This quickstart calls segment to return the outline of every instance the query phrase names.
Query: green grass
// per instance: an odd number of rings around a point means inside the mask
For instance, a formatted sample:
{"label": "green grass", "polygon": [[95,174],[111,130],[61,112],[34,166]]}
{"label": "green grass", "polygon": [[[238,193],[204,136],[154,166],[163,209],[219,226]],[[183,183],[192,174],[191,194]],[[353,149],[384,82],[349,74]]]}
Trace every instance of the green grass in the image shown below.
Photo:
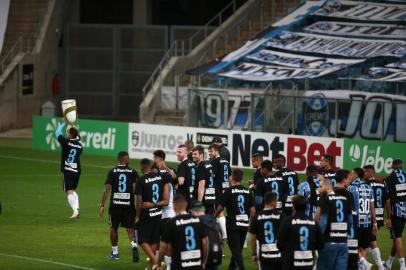
{"label": "green grass", "polygon": [[[75,269],[71,267],[13,257],[7,257],[1,254],[8,254],[35,258],[85,267],[99,269],[144,269],[146,265],[146,258],[143,253],[141,261],[138,265],[131,262],[129,243],[124,230],[120,228],[119,235],[119,248],[121,257],[121,261],[110,261],[105,258],[110,252],[109,229],[107,215],[102,220],[98,215],[98,206],[102,193],[106,172],[117,163],[114,158],[82,155],[83,172],[80,181],[78,192],[80,198],[81,218],[77,220],[70,220],[71,211],[62,189],[62,178],[59,172],[59,165],[60,153],[31,150],[31,140],[17,139],[0,139],[0,200],[2,204],[2,212],[0,216],[0,269]],[[380,229],[379,242],[383,258],[387,258],[391,245],[387,229]],[[258,269],[251,262],[249,256],[251,249],[247,248],[244,252],[247,269]],[[226,246],[226,258],[221,269],[226,269],[231,254]],[[252,170],[245,170],[245,180],[251,178]],[[139,171],[139,161],[132,161],[132,165]]]}

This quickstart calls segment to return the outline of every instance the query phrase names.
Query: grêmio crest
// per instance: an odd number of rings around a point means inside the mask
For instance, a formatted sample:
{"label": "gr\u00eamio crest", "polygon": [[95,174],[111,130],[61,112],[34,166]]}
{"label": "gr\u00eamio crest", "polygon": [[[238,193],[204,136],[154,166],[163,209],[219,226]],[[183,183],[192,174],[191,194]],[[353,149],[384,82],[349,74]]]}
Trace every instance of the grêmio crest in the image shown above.
{"label": "gr\u00eamio crest", "polygon": [[305,131],[307,135],[316,136],[321,136],[324,132],[328,126],[329,122],[329,117],[328,102],[323,94],[316,94],[312,96],[307,102],[304,109]]}

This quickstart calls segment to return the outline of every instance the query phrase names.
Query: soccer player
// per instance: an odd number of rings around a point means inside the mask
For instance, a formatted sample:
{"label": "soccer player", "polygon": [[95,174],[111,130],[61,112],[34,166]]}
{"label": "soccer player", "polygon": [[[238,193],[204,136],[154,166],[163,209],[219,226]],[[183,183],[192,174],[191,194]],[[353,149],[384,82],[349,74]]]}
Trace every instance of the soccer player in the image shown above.
{"label": "soccer player", "polygon": [[222,262],[223,250],[223,238],[221,228],[216,219],[213,215],[209,215],[205,214],[205,208],[203,204],[199,201],[192,201],[190,207],[190,211],[193,216],[199,218],[204,230],[206,231],[208,246],[207,261],[205,270],[218,270],[219,264],[220,266]]}
{"label": "soccer player", "polygon": [[[253,262],[257,263],[259,262],[260,269],[267,270],[278,270],[282,268],[282,253],[277,249],[276,244],[277,238],[276,238],[280,225],[282,215],[279,211],[275,209],[277,201],[277,195],[272,192],[267,192],[264,197],[264,201],[265,205],[264,209],[255,215],[252,220],[249,231],[252,235],[251,242],[252,252],[251,256]],[[258,250],[257,250],[257,240],[258,242]]]}
{"label": "soccer player", "polygon": [[[253,192],[255,199],[258,195],[257,190],[257,186],[259,182],[263,180],[263,176],[261,175],[261,171],[260,166],[263,160],[262,154],[256,153],[252,155],[251,159],[251,163],[253,168],[256,169],[253,176],[253,180],[249,180],[248,182],[250,186],[250,188]],[[257,212],[259,212],[262,207],[262,203],[256,202],[255,200],[255,207]]]}
{"label": "soccer player", "polygon": [[323,236],[320,228],[315,221],[311,219],[305,214],[306,204],[306,197],[297,194],[292,201],[293,207],[293,211],[292,215],[284,219],[281,223],[277,237],[277,248],[282,252],[283,264],[283,269],[303,269],[310,270],[313,268],[314,260],[314,254],[316,250],[321,250],[324,246]]}
{"label": "soccer player", "polygon": [[376,235],[378,229],[377,228],[374,203],[374,196],[372,188],[366,183],[361,180],[364,176],[364,171],[360,168],[354,168],[350,175],[351,183],[348,189],[354,196],[354,204],[357,215],[356,220],[354,221],[357,225],[357,234],[359,247],[360,265],[368,270],[373,266],[366,259],[367,254],[366,250],[369,246],[371,241],[371,234]]}
{"label": "soccer player", "polygon": [[320,162],[320,166],[322,169],[322,173],[325,179],[326,178],[327,178],[331,180],[333,184],[333,188],[335,186],[336,182],[335,178],[336,170],[334,170],[333,165],[333,157],[330,155],[324,154],[326,155],[322,155]]}
{"label": "soccer player", "polygon": [[245,188],[241,184],[243,177],[243,172],[239,169],[234,169],[230,177],[231,183],[231,187],[227,189],[223,195],[221,203],[217,207],[215,215],[217,218],[226,207],[227,213],[226,222],[228,245],[232,254],[228,270],[234,270],[237,266],[239,270],[245,270],[245,266],[243,260],[242,251],[247,234],[248,231],[250,218],[255,215],[255,209],[249,189]]}
{"label": "soccer player", "polygon": [[177,194],[174,198],[174,206],[176,213],[176,217],[169,220],[160,244],[159,256],[157,262],[157,270],[163,270],[161,265],[163,258],[163,254],[165,254],[170,246],[172,250],[172,260],[171,269],[176,270],[186,269],[187,270],[201,270],[206,263],[207,256],[207,240],[206,233],[198,217],[194,217],[186,212],[187,206],[187,202],[185,198],[182,194]]}
{"label": "soccer player", "polygon": [[[174,189],[172,182],[176,179],[176,173],[166,165],[165,161],[166,155],[163,150],[156,150],[153,154],[153,160],[156,165],[156,170],[154,170],[154,164],[152,167],[152,171],[160,174],[167,184],[168,188],[169,198],[168,205],[163,207],[162,210],[161,233],[161,237],[162,236],[167,224],[168,220],[176,216],[173,205]],[[170,270],[171,258],[169,254],[165,254],[164,259],[167,266],[167,270]]]}
{"label": "soccer player", "polygon": [[317,269],[324,270],[336,269],[339,270],[347,268],[348,256],[347,240],[348,228],[352,226],[353,218],[352,220],[353,198],[352,194],[343,187],[337,188],[333,190],[332,181],[327,178],[320,183],[320,190],[321,194],[317,209],[315,220],[319,225],[324,235],[325,245],[319,254],[317,264]]}
{"label": "soccer player", "polygon": [[226,146],[223,143],[221,137],[217,136],[215,136],[212,140],[212,144],[217,144],[219,146],[219,150],[220,156],[229,162],[231,161],[231,158],[230,153]]}
{"label": "soccer player", "polygon": [[66,124],[64,123],[59,126],[55,132],[55,135],[62,148],[61,161],[61,171],[63,174],[63,188],[66,193],[69,204],[73,211],[71,218],[79,218],[79,197],[76,191],[78,184],[81,172],[80,156],[82,152],[82,144],[77,129],[73,127],[69,128],[68,133],[68,138],[65,138],[62,134],[62,130]]}
{"label": "soccer player", "polygon": [[277,202],[276,209],[282,212],[283,203],[285,202],[286,198],[285,186],[284,186],[282,177],[277,176],[273,175],[272,171],[273,165],[270,160],[264,160],[261,164],[261,173],[264,179],[258,183],[257,188],[257,196],[255,199],[256,202],[261,204],[261,210],[263,207],[263,198],[266,192],[271,191],[277,194]]}
{"label": "soccer player", "polygon": [[282,177],[286,192],[286,199],[283,207],[283,211],[285,215],[291,215],[292,211],[292,199],[298,192],[299,181],[298,176],[296,172],[289,168],[285,167],[286,161],[285,155],[278,154],[273,161],[273,167],[277,170],[275,174],[277,176]]}
{"label": "soccer player", "polygon": [[212,164],[208,160],[204,160],[204,148],[198,144],[197,146],[193,148],[193,160],[196,165],[196,178],[195,197],[204,204],[207,214],[214,214],[215,210],[216,196],[214,179],[213,170]]}
{"label": "soccer player", "polygon": [[[219,146],[215,144],[211,144],[209,148],[212,152],[212,156],[211,163],[213,167],[214,179],[216,190],[216,205],[220,204],[220,200],[225,190],[230,187],[229,178],[231,174],[231,168],[229,162],[225,159],[220,156],[219,150]],[[223,241],[227,239],[226,224],[224,213],[221,213],[218,219],[219,224],[222,230]]]}
{"label": "soccer player", "polygon": [[136,262],[139,260],[139,255],[137,247],[137,243],[133,241],[134,237],[135,204],[134,193],[135,187],[138,176],[137,172],[129,166],[129,156],[127,152],[121,151],[117,156],[119,164],[108,172],[105,184],[104,192],[103,193],[99,211],[101,217],[103,217],[105,202],[111,190],[109,210],[110,233],[110,237],[112,248],[111,256],[108,256],[109,259],[117,260],[119,259],[118,244],[118,227],[120,226],[126,228],[127,233],[130,240],[133,253],[133,261]]}
{"label": "soccer player", "polygon": [[143,159],[141,162],[141,169],[144,175],[139,178],[136,184],[135,194],[136,196],[136,218],[135,220],[137,228],[138,240],[143,249],[149,258],[148,270],[151,270],[153,265],[156,264],[157,260],[155,254],[157,250],[157,247],[160,241],[160,228],[162,212],[162,207],[168,206],[169,200],[169,189],[168,184],[170,180],[168,178],[164,178],[158,173],[151,172],[151,161],[147,159]]}
{"label": "soccer player", "polygon": [[195,183],[196,167],[192,160],[187,157],[187,150],[186,145],[179,145],[176,152],[177,158],[180,162],[177,169],[177,177],[178,181],[177,192],[184,195],[188,202],[193,198],[194,189]]}
{"label": "soccer player", "polygon": [[313,165],[309,165],[306,169],[306,181],[305,181],[299,185],[299,195],[305,196],[306,200],[306,208],[305,213],[312,219],[314,219],[316,213],[317,207],[317,203],[319,195],[319,192],[320,180],[318,176],[318,171],[319,173],[317,166]]}
{"label": "soccer player", "polygon": [[[375,169],[373,165],[367,165],[363,167],[364,173],[364,179],[372,188],[374,193],[375,211],[377,226],[379,232],[380,227],[384,226],[384,209],[387,204],[386,203],[388,199],[388,194],[385,182],[381,179],[382,180],[375,179]],[[377,240],[376,235],[371,234],[370,250],[377,266],[379,270],[383,270],[384,268],[383,261],[382,263],[380,250],[377,244]],[[387,212],[391,210],[389,209]]]}
{"label": "soccer player", "polygon": [[402,236],[406,221],[406,176],[402,168],[402,162],[399,158],[392,161],[392,167],[393,171],[385,180],[388,189],[389,195],[390,206],[387,215],[386,226],[391,228],[391,236],[393,240],[393,243],[391,251],[391,255],[386,262],[386,265],[390,270],[396,255],[399,257],[400,270],[406,270],[404,255],[402,240]]}

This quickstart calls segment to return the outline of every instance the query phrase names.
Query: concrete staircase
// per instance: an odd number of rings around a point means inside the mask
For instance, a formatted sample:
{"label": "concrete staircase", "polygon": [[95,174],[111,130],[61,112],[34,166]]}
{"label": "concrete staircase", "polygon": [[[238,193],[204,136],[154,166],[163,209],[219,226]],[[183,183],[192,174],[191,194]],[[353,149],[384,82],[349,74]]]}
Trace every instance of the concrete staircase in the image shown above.
{"label": "concrete staircase", "polygon": [[13,0],[10,2],[10,6],[6,31],[2,50],[0,56],[0,61],[10,50],[16,43],[20,37],[32,41],[24,44],[29,47],[33,48],[35,44],[34,43],[38,33],[43,15],[46,10],[48,0]]}

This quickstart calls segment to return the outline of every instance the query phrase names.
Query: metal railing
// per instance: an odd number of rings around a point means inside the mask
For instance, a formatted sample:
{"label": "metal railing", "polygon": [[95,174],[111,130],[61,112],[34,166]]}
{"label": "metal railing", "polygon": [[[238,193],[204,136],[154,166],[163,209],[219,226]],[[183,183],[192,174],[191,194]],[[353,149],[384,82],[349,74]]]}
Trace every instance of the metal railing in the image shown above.
{"label": "metal railing", "polygon": [[37,38],[40,36],[41,30],[41,25],[43,24],[46,12],[47,12],[50,0],[42,0],[43,8],[40,14],[39,18],[35,32],[32,37],[24,37],[20,36],[17,40],[5,55],[0,60],[0,75],[2,75],[7,68],[12,62],[15,57],[20,54],[24,53],[28,53],[33,51],[35,47]]}

